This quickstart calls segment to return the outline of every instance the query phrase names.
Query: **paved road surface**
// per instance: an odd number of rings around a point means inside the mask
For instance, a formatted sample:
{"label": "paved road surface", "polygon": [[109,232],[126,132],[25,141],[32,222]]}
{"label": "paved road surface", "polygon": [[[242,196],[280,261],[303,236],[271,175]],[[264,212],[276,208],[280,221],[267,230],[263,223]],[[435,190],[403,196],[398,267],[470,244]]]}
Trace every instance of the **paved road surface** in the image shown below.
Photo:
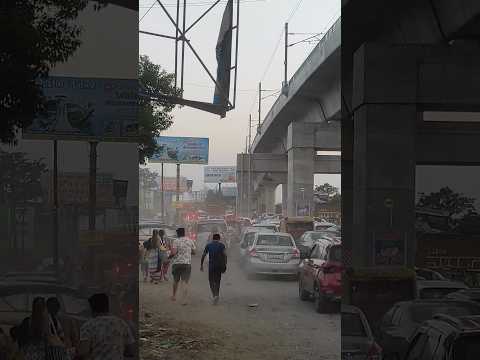
{"label": "paved road surface", "polygon": [[[154,349],[157,355],[144,351],[143,360],[154,359],[235,360],[321,360],[340,359],[340,318],[338,314],[319,314],[315,312],[312,303],[299,301],[296,281],[291,279],[263,278],[248,280],[238,265],[236,259],[237,249],[231,249],[228,271],[222,279],[221,300],[217,306],[211,305],[207,274],[199,271],[200,256],[196,255],[193,260],[189,304],[183,307],[179,301],[175,303],[170,301],[171,282],[158,284],[140,283],[141,317],[145,322],[141,336],[146,348]],[[183,336],[183,348],[179,349],[175,346]],[[153,341],[154,335],[161,337]],[[249,304],[259,304],[250,308]]]}

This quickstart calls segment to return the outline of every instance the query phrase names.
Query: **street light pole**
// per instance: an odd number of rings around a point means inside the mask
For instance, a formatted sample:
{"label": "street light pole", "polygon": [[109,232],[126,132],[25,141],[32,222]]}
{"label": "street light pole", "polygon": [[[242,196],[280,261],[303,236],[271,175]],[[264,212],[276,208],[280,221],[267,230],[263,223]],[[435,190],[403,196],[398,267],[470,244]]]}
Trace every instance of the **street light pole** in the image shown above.
{"label": "street light pole", "polygon": [[288,79],[288,35],[288,23],[289,22],[285,23],[285,45],[284,64],[284,88],[286,88]]}

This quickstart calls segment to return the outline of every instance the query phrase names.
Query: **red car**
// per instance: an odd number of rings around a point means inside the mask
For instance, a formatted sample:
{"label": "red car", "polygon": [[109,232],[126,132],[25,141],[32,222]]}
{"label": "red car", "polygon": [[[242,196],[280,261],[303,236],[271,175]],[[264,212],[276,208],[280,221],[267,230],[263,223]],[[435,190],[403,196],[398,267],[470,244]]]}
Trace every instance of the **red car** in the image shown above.
{"label": "red car", "polygon": [[315,307],[317,312],[322,313],[328,311],[341,302],[341,275],[343,268],[341,250],[341,244],[333,243],[326,246],[321,246],[321,244],[315,244],[309,256],[303,260],[303,266],[299,275],[299,293],[300,299],[305,301],[313,298],[315,301]]}

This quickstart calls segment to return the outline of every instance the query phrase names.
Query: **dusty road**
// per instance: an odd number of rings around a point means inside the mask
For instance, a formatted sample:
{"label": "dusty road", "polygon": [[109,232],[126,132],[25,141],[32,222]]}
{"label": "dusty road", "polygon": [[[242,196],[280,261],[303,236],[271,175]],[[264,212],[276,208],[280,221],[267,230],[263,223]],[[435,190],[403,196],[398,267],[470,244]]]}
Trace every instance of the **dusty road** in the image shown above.
{"label": "dusty road", "polygon": [[[296,281],[290,279],[264,278],[248,280],[240,268],[235,258],[237,253],[236,247],[230,250],[228,270],[222,280],[221,299],[219,304],[215,306],[211,304],[207,274],[199,271],[200,256],[196,255],[193,260],[189,304],[183,307],[180,302],[170,302],[171,282],[157,284],[141,283],[140,288],[141,318],[142,326],[140,333],[143,360],[165,359],[176,360],[182,359],[197,360],[327,360],[340,359],[340,318],[338,314],[316,314],[312,303],[299,301]],[[251,304],[259,304],[255,307],[250,307]]]}

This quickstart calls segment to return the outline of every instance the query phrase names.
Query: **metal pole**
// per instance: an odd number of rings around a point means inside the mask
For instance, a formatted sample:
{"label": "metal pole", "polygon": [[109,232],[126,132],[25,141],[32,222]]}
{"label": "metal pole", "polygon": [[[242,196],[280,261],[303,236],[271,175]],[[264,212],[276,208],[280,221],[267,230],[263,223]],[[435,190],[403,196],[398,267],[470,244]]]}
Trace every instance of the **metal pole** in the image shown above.
{"label": "metal pole", "polygon": [[54,214],[54,218],[53,251],[53,260],[56,277],[58,277],[60,273],[59,264],[59,255],[58,251],[59,245],[59,238],[58,234],[59,230],[58,207],[58,141],[53,139],[53,146],[54,144],[53,153],[53,192]]}
{"label": "metal pole", "polygon": [[258,102],[258,122],[257,133],[260,133],[261,129],[261,95],[262,91],[261,82],[259,84]]}
{"label": "metal pole", "polygon": [[288,23],[289,22],[285,23],[285,53],[284,66],[284,86],[287,86],[288,76]]}
{"label": "metal pole", "polygon": [[90,164],[89,195],[89,230],[93,232],[96,228],[96,189],[97,167],[97,142],[91,140],[90,145]]}
{"label": "metal pole", "polygon": [[165,222],[165,216],[164,191],[164,163],[161,163],[161,208],[162,218],[162,222]]}
{"label": "metal pole", "polygon": [[179,221],[179,215],[178,206],[180,198],[180,165],[178,162],[177,166],[176,177],[176,213],[176,222],[178,225]]}
{"label": "metal pole", "polygon": [[248,153],[250,152],[251,144],[251,137],[252,121],[252,117],[250,113],[249,118],[249,127],[248,144]]}
{"label": "metal pole", "polygon": [[182,55],[181,74],[181,83],[182,99],[183,97],[183,92],[184,78],[184,74],[185,46],[185,41],[186,17],[186,7],[187,5],[186,0],[184,0],[183,15],[183,25],[182,44]]}
{"label": "metal pole", "polygon": [[[178,27],[176,27],[175,46],[175,88],[177,88],[178,68]],[[179,18],[180,4],[180,0],[177,0],[176,19],[176,23],[178,26]],[[162,215],[163,217],[163,213],[162,211]]]}
{"label": "metal pole", "polygon": [[251,198],[251,149],[249,149],[248,156],[248,180],[247,199],[247,217],[250,217],[251,207],[251,202],[250,204]]}

